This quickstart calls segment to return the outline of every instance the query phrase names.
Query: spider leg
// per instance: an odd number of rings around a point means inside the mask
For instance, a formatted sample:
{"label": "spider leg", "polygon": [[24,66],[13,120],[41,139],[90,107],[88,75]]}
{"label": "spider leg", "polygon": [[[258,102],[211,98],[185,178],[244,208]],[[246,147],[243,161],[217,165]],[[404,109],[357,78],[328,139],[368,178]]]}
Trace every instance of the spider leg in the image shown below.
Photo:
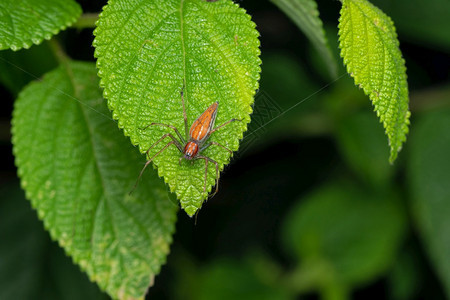
{"label": "spider leg", "polygon": [[158,123],[154,122],[150,124],[143,128],[139,128],[142,130],[144,130],[151,126],[161,126],[173,129],[184,145],[186,142],[186,141],[182,136],[176,127],[172,125],[162,123]]}
{"label": "spider leg", "polygon": [[243,119],[234,119],[234,118],[218,126],[212,130],[211,130],[210,134],[211,134],[219,129],[220,129],[225,126],[233,122],[238,121],[243,121]]}
{"label": "spider leg", "polygon": [[146,157],[148,157],[150,149],[151,150],[152,149],[166,137],[170,137],[172,140],[168,143],[160,150],[149,159],[148,159],[140,173],[135,184],[132,189],[129,193],[131,195],[132,193],[136,188],[139,182],[139,181],[143,174],[146,168],[153,160],[155,158],[171,145],[175,145],[178,149],[178,150],[182,152],[182,148],[179,142],[172,134],[168,133],[166,133],[146,151]]}
{"label": "spider leg", "polygon": [[148,157],[150,150],[151,150],[164,139],[167,137],[170,137],[172,140],[173,144],[177,147],[180,152],[183,152],[183,148],[179,142],[172,134],[168,133],[166,133],[157,141],[151,146],[150,146],[146,152],[146,157]]}
{"label": "spider leg", "polygon": [[208,163],[209,162],[215,164],[216,172],[216,188],[214,192],[210,197],[213,197],[218,192],[218,188],[219,176],[220,176],[218,163],[214,160],[208,157],[204,156],[197,156],[196,159],[204,159],[205,161],[205,177],[204,188],[204,192],[206,192],[207,177]]}
{"label": "spider leg", "polygon": [[212,141],[214,142],[210,142],[201,148],[200,148],[199,152],[203,151],[204,150],[213,145],[219,146],[220,147],[224,149],[230,153],[231,155],[233,152],[231,150],[224,146],[219,143]]}

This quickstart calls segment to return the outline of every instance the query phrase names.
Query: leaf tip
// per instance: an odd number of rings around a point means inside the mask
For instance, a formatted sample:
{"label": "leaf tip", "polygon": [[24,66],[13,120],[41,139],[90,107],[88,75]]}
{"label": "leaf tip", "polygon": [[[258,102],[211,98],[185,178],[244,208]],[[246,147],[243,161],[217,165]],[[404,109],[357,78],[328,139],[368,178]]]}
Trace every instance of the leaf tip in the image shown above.
{"label": "leaf tip", "polygon": [[398,155],[398,153],[399,149],[398,151],[394,149],[391,149],[389,160],[389,164],[393,166],[396,159]]}
{"label": "leaf tip", "polygon": [[184,208],[185,212],[189,215],[188,216],[192,218],[196,212],[197,212],[198,208],[194,206],[188,206]]}

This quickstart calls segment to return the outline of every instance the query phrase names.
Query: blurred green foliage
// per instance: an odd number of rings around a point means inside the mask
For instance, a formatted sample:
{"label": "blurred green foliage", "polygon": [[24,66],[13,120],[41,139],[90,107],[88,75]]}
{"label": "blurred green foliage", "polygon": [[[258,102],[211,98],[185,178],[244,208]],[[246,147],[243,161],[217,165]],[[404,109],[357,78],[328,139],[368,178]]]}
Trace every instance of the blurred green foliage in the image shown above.
{"label": "blurred green foliage", "polygon": [[343,156],[349,166],[358,176],[363,182],[376,188],[383,188],[390,185],[395,170],[395,166],[391,166],[388,161],[389,156],[388,154],[385,136],[379,123],[374,114],[367,112],[359,112],[342,119],[338,124],[336,139]]}
{"label": "blurred green foliage", "polygon": [[450,161],[450,109],[432,112],[420,118],[417,122],[415,132],[411,134],[411,145],[408,168],[410,194],[413,201],[412,206],[417,228],[421,231],[424,244],[446,288],[448,296],[450,293],[450,263],[449,259],[450,247]]}
{"label": "blurred green foliage", "polygon": [[174,297],[180,299],[200,299],[204,300],[211,299],[262,299],[267,300],[274,299],[291,299],[293,294],[278,282],[280,274],[267,266],[266,258],[254,252],[252,255],[248,255],[241,260],[229,258],[222,258],[217,260],[206,266],[200,266],[194,262],[192,258],[182,254],[178,255],[180,265],[178,269],[176,281],[179,287],[174,290]]}
{"label": "blurred green foliage", "polygon": [[448,17],[450,14],[450,2],[446,0],[434,0],[430,1],[412,0],[398,0],[394,1],[386,0],[374,0],[371,2],[379,7],[393,19],[399,32],[403,38],[418,44],[427,46],[432,48],[437,47],[448,52],[450,49],[450,41],[448,31],[450,27],[450,20]]}
{"label": "blurred green foliage", "polygon": [[[330,81],[320,57],[314,48],[275,6],[257,1],[249,1],[242,4],[254,18],[261,33],[263,60],[260,89],[285,113],[263,128],[255,141],[229,167],[221,178],[220,192],[206,203],[195,226],[193,220],[181,215],[168,262],[147,295],[148,299],[312,299],[386,299],[398,300],[431,299],[447,299],[450,295],[450,159],[450,47],[448,1],[395,1],[373,0],[396,24],[407,68],[412,112],[410,134],[394,166],[388,164],[389,151],[383,131],[367,98],[346,75],[334,82]],[[17,187],[5,181],[0,204],[0,299],[27,299],[39,297],[47,299],[100,299],[104,297],[45,234],[40,223]],[[46,71],[40,68],[54,64],[44,45],[16,53],[0,52],[0,76],[6,97],[4,103],[10,102],[30,76],[7,62],[12,62],[29,73],[39,76]],[[336,21],[340,4],[318,1],[332,53],[337,53]],[[8,147],[2,153],[12,161]],[[340,63],[339,75],[345,74]]]}
{"label": "blurred green foliage", "polygon": [[95,284],[89,282],[87,275],[81,272],[77,266],[73,265],[70,258],[65,256],[64,252],[56,243],[51,241],[30,205],[25,199],[25,195],[19,186],[18,182],[8,182],[8,186],[2,186],[0,192],[2,196],[0,203],[0,235],[2,239],[0,246],[0,299],[65,299],[69,300],[88,299],[108,299],[106,295],[101,292]]}
{"label": "blurred green foliage", "polygon": [[48,44],[45,43],[38,46],[34,46],[29,49],[16,52],[9,50],[0,51],[0,83],[14,95],[16,96],[27,83],[37,79],[45,73],[51,70],[57,66],[56,60],[54,58],[53,54],[50,50]]}
{"label": "blurred green foliage", "polygon": [[307,274],[319,269],[323,271],[316,274],[315,282],[310,283],[326,290],[333,295],[343,291],[334,291],[337,287],[341,290],[350,290],[354,286],[372,280],[384,272],[391,264],[403,239],[405,228],[405,217],[396,195],[388,194],[379,194],[375,191],[361,189],[345,183],[319,187],[317,191],[303,199],[291,211],[286,220],[283,234],[285,247],[301,263],[300,268],[304,268],[303,273]]}

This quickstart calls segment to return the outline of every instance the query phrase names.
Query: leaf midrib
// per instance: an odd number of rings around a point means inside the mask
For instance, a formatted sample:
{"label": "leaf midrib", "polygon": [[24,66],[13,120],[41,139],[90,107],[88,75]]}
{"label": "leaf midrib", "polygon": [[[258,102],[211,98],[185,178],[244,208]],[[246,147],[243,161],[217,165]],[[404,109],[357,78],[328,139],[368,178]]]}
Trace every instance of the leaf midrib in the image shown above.
{"label": "leaf midrib", "polygon": [[[367,22],[374,28],[376,33],[383,42],[383,52],[385,58],[385,51],[387,50],[391,59],[394,63],[397,74],[402,74],[402,67],[397,57],[390,47],[385,46],[386,42],[385,38],[390,39],[390,35],[385,36],[381,34],[381,30],[371,22],[366,21],[371,19],[363,10],[356,1],[350,0],[357,8],[365,18],[365,22],[364,23],[367,29]],[[402,100],[406,100],[402,95],[401,90],[403,75],[401,80],[399,76],[393,76],[395,81],[394,86],[397,86],[398,90],[398,95],[396,98],[397,101],[389,101],[389,108],[397,107],[396,111],[395,116],[395,125],[402,124],[401,119],[400,122],[398,117],[403,119],[405,117],[400,114],[402,106]],[[391,147],[394,151],[398,151],[399,146],[397,145],[401,139],[397,136],[403,132],[402,126],[395,126],[395,131],[396,133]],[[393,98],[392,96],[395,91],[393,90],[389,99]],[[383,72],[383,82],[385,77],[386,72]],[[386,126],[386,119],[382,121]],[[398,105],[392,106],[393,102]],[[385,114],[390,110],[387,108]],[[386,62],[384,59],[384,66]],[[391,137],[388,138],[391,140]],[[386,68],[383,69],[386,70]]]}
{"label": "leaf midrib", "polygon": [[[102,174],[103,170],[99,164],[98,154],[95,150],[94,130],[88,116],[87,117],[86,107],[77,101],[79,109],[82,114],[89,133],[89,138],[97,173],[100,178],[102,186],[103,194],[97,201],[94,211],[96,212],[102,201],[105,208],[108,213],[113,230],[113,239],[117,244],[116,248],[118,252],[116,258],[122,269],[126,269],[123,264],[123,258],[120,252],[121,243],[118,237],[119,235],[117,225],[114,220],[114,216],[111,210],[109,201],[114,201],[122,208],[141,232],[147,239],[147,241],[152,241],[152,238],[145,228],[120,201],[115,201],[115,198],[108,195],[108,190],[105,186],[105,180]],[[71,66],[67,65],[68,70],[67,74],[71,81],[76,99],[80,97],[80,86],[77,85],[74,79]],[[93,225],[90,237],[92,239],[97,222],[93,219]],[[105,286],[108,288],[111,284],[111,276],[109,276]],[[92,259],[92,254],[94,251],[93,244],[91,244],[91,248],[90,259]],[[142,255],[134,251],[134,255]],[[148,263],[147,268],[152,269]],[[108,273],[112,274],[111,268]]]}
{"label": "leaf midrib", "polygon": [[[117,236],[118,236],[117,232],[116,223],[111,212],[109,208],[109,204],[107,203],[109,198],[101,168],[98,159],[98,155],[95,149],[94,131],[87,115],[84,105],[81,104],[81,101],[77,101],[77,105],[84,119],[84,122],[88,130],[89,134],[89,138],[92,154],[94,161],[95,166],[95,170],[100,179],[102,187],[102,194],[96,202],[96,206],[94,210],[96,213],[102,201],[106,210],[107,210],[110,217],[110,222],[112,225],[114,235],[113,240],[118,241]],[[70,81],[74,91],[74,95],[78,100],[80,96],[80,87],[76,83],[73,73],[72,67],[69,62],[65,64],[66,73]],[[95,227],[97,223],[95,218],[92,223],[92,229],[90,235],[90,239],[92,240],[95,231]],[[108,278],[105,283],[107,290],[111,282],[111,268],[108,273],[109,274]],[[92,255],[94,252],[94,244],[90,242],[90,251],[89,256],[92,261]],[[122,265],[122,259],[121,255],[118,255],[119,264]],[[92,268],[95,269],[95,264],[92,264]]]}
{"label": "leaf midrib", "polygon": [[[369,23],[374,27],[376,34],[381,38],[379,39],[383,41],[383,46],[386,44],[385,40],[385,36],[380,33],[381,29],[380,29],[371,22],[366,21],[371,19],[358,4],[358,2],[357,1],[349,0],[350,1],[354,4],[365,18],[364,24],[367,30],[367,23]],[[399,69],[402,69],[401,66],[399,68],[398,61],[396,58],[396,55],[393,54],[391,48],[389,47],[382,47],[384,48],[382,49],[387,49],[388,52],[395,64],[395,68],[399,74]],[[398,76],[393,76],[396,78],[397,84],[399,81]],[[368,40],[368,35],[366,29],[366,40]],[[385,73],[387,72],[383,72],[383,76]],[[353,39],[353,34],[352,37]],[[401,94],[400,92],[399,95]]]}
{"label": "leaf midrib", "polygon": [[183,69],[183,86],[186,87],[186,51],[184,35],[184,15],[183,8],[184,0],[181,0],[180,3],[180,11],[179,9],[180,17],[180,34],[182,49]]}

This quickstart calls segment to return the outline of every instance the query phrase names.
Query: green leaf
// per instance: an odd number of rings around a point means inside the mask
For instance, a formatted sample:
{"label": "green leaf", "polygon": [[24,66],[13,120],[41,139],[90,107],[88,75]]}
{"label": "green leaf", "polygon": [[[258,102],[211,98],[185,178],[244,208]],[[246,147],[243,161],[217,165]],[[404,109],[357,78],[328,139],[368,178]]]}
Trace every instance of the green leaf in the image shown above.
{"label": "green leaf", "polygon": [[206,265],[198,266],[191,257],[176,257],[177,261],[175,277],[174,283],[172,289],[176,294],[175,299],[201,300],[216,299],[214,300],[241,299],[273,300],[292,299],[289,291],[277,281],[280,277],[279,270],[268,267],[264,257],[257,253],[253,253],[239,260],[224,257],[214,260]]}
{"label": "green leaf", "polygon": [[102,294],[96,285],[90,282],[85,274],[79,272],[79,268],[73,264],[70,258],[64,255],[63,251],[56,243],[51,241],[39,222],[35,213],[31,208],[17,182],[9,182],[0,188],[1,197],[0,202],[0,235],[3,239],[0,248],[0,299],[36,299],[59,300],[96,299],[107,299],[106,294]]}
{"label": "green leaf", "polygon": [[[420,264],[421,258],[410,248],[404,248],[392,267],[390,274],[387,278],[388,280],[389,299],[406,300],[415,298],[424,287],[426,285],[425,280],[427,275],[426,272]],[[422,293],[422,295],[427,294],[429,297],[430,295],[426,293]]]}
{"label": "green leaf", "polygon": [[[95,32],[95,54],[105,98],[119,124],[134,145],[138,145],[141,152],[145,153],[152,145],[166,133],[175,133],[172,129],[159,126],[146,127],[153,122],[168,124],[177,127],[184,137],[185,130],[180,92],[184,85],[184,95],[189,126],[215,101],[219,101],[216,126],[235,118],[243,121],[232,123],[211,135],[210,140],[221,144],[235,152],[250,120],[251,106],[258,84],[260,68],[258,33],[249,15],[230,0],[211,2],[196,0],[177,1],[149,0],[134,0],[129,2],[110,1],[101,14]],[[170,190],[175,192],[184,209],[190,217],[201,207],[216,179],[215,167],[211,162],[207,172],[207,182],[205,186],[205,161],[200,159],[189,162],[185,160],[178,162],[182,155],[175,146],[170,146],[153,160],[160,176],[169,184]],[[230,153],[221,147],[213,146],[201,153],[218,162],[220,171],[229,162]],[[151,151],[149,157],[153,156],[169,142],[171,138],[167,138]]]}
{"label": "green leaf", "polygon": [[32,83],[23,90],[15,104],[13,115],[13,146],[22,186],[51,235],[95,282],[114,299],[141,299],[165,261],[174,228],[176,207],[169,201],[164,185],[154,172],[149,171],[143,179],[144,183],[132,196],[128,195],[142,166],[142,157],[127,141],[107,115],[108,111],[100,92],[94,63],[70,62],[47,74],[41,82]]}
{"label": "green leaf", "polygon": [[321,19],[319,17],[319,12],[317,8],[317,4],[315,0],[270,0],[276,5],[300,28],[313,44],[324,60],[328,68],[330,73],[333,77],[337,77],[337,66],[335,58],[333,56],[329,47]]}
{"label": "green leaf", "polygon": [[365,94],[369,96],[374,106],[378,116],[383,124],[388,138],[391,151],[389,161],[393,163],[407,138],[410,113],[408,109],[409,99],[405,65],[399,47],[394,25],[391,19],[380,10],[365,0],[344,0],[339,21],[339,34],[341,53],[348,72],[354,78],[355,84],[363,88]]}
{"label": "green leaf", "polygon": [[235,261],[230,259],[222,259],[212,263],[203,272],[201,280],[201,288],[197,290],[197,295],[192,299],[202,299],[206,300],[211,299],[222,300],[233,299],[277,300],[286,299],[291,299],[286,290],[285,292],[281,286],[271,286],[262,280],[252,267],[246,262]]}
{"label": "green leaf", "polygon": [[384,187],[388,185],[394,173],[394,168],[388,164],[388,153],[382,129],[378,124],[375,116],[367,112],[353,114],[344,118],[338,125],[338,130],[337,134],[339,146],[344,157],[351,168],[367,183],[376,188]]}
{"label": "green leaf", "polygon": [[344,184],[334,184],[321,188],[301,201],[291,211],[287,217],[283,232],[283,239],[286,249],[301,262],[305,273],[309,273],[319,270],[321,275],[316,277],[318,286],[326,285],[329,287],[337,284],[344,288],[368,282],[386,271],[393,261],[404,236],[406,221],[397,197],[394,193],[377,195],[370,191],[362,190],[353,186]]}
{"label": "green leaf", "polygon": [[74,0],[2,0],[0,3],[0,50],[5,49],[11,49],[15,51],[24,48],[28,48],[33,44],[39,44],[45,39],[49,40],[54,35],[74,23],[80,15],[82,11],[79,5]]}
{"label": "green leaf", "polygon": [[448,258],[450,251],[450,191],[449,187],[450,177],[450,161],[448,157],[450,150],[450,109],[428,114],[418,121],[411,139],[411,147],[408,171],[410,186],[410,192],[414,200],[413,211],[420,230],[424,244],[446,290],[448,296],[450,296],[450,262]]}

